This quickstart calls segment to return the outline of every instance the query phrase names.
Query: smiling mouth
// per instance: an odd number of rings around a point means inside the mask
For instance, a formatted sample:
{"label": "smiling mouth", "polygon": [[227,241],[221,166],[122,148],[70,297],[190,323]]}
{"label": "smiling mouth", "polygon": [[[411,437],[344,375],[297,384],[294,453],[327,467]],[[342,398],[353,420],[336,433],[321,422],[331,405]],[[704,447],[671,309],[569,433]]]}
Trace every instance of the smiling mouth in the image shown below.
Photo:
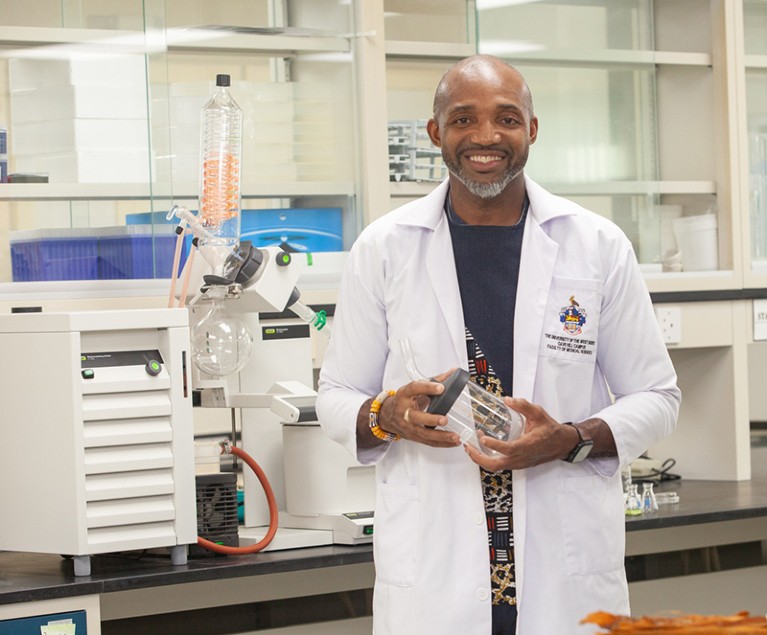
{"label": "smiling mouth", "polygon": [[475,155],[470,155],[466,158],[473,162],[482,163],[489,163],[494,162],[500,160],[500,157],[495,156]]}
{"label": "smiling mouth", "polygon": [[506,158],[506,154],[496,150],[486,149],[479,150],[467,150],[462,153],[462,156],[468,161],[474,164],[485,165],[498,163]]}

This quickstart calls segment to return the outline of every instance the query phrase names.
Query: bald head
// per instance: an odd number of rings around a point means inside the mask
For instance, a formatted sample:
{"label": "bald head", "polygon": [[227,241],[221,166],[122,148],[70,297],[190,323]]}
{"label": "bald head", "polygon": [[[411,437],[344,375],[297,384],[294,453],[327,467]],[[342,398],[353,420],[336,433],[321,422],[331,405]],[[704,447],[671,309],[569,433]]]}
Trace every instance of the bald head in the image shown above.
{"label": "bald head", "polygon": [[523,76],[511,65],[496,57],[489,55],[475,55],[464,59],[451,66],[443,75],[436,89],[433,104],[433,118],[438,121],[449,99],[450,93],[456,84],[466,80],[477,81],[485,81],[489,83],[511,81],[522,83],[523,105],[531,119],[534,115],[532,98],[530,90]]}

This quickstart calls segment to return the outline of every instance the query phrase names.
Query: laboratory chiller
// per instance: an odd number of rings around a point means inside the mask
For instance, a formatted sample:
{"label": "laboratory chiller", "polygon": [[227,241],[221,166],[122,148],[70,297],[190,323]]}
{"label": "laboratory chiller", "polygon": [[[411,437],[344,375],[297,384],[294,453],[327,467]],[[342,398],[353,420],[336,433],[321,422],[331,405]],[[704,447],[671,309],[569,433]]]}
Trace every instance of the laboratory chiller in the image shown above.
{"label": "laboratory chiller", "polygon": [[186,562],[188,544],[196,543],[195,470],[189,354],[188,312],[179,308],[61,313],[23,313],[0,316],[0,346],[4,359],[0,376],[3,414],[0,423],[0,508],[5,509],[0,527],[0,549],[74,556],[76,575],[89,575],[91,554],[168,547],[174,565]]}

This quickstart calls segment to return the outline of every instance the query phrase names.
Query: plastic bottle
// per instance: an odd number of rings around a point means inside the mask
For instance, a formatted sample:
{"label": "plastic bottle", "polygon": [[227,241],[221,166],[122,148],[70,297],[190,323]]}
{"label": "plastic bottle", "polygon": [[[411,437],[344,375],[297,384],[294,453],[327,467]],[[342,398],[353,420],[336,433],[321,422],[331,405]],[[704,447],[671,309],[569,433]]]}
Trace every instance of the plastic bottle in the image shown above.
{"label": "plastic bottle", "polygon": [[[210,235],[200,240],[201,248],[210,247],[219,248],[223,255],[214,269],[221,267],[227,255],[239,245],[240,227],[241,162],[242,130],[242,111],[230,94],[230,75],[220,74],[216,76],[216,92],[203,109],[201,115],[201,163],[199,203],[199,218]],[[213,272],[219,275],[225,273],[219,270]]]}

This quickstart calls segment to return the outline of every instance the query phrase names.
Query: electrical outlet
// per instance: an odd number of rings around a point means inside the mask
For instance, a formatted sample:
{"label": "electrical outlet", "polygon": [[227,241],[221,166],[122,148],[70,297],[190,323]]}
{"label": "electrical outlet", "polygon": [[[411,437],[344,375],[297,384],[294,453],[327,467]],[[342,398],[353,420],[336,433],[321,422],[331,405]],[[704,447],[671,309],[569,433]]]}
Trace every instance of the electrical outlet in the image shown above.
{"label": "electrical outlet", "polygon": [[668,344],[677,344],[681,343],[682,336],[681,317],[681,308],[673,306],[659,306],[655,308],[656,318],[659,324],[662,334],[664,342]]}

